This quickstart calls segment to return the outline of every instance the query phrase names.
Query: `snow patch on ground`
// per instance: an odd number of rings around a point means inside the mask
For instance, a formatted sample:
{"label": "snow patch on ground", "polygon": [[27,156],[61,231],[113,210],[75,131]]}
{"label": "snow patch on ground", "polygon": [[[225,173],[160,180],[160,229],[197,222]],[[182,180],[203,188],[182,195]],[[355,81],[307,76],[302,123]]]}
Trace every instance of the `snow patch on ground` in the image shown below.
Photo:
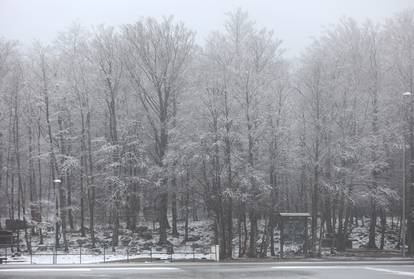
{"label": "snow patch on ground", "polygon": [[[168,241],[173,245],[173,255],[168,254],[167,247],[157,246],[158,236],[152,222],[142,223],[135,232],[125,229],[120,229],[119,245],[113,252],[111,246],[112,238],[111,229],[102,227],[98,227],[96,231],[96,248],[92,247],[89,237],[81,237],[79,232],[68,233],[67,238],[70,252],[65,253],[62,248],[58,250],[58,254],[55,260],[53,255],[54,237],[53,231],[47,232],[44,236],[44,245],[38,245],[39,239],[37,235],[32,236],[33,254],[29,254],[25,245],[23,236],[21,236],[21,252],[17,253],[7,248],[8,263],[16,263],[51,264],[55,261],[59,264],[100,263],[114,261],[128,261],[175,260],[195,260],[210,259],[210,249],[214,236],[211,221],[190,221],[189,228],[189,241],[183,244],[184,228],[183,222],[178,224],[179,237],[169,236]],[[365,218],[363,223],[354,224],[349,238],[353,241],[353,248],[364,248],[368,242],[368,233],[369,219]],[[399,239],[399,228],[388,219],[387,223],[386,236],[384,240],[384,250],[397,251]],[[284,247],[284,256],[288,257],[302,254],[302,244],[286,240]],[[276,256],[280,256],[280,231],[276,228],[274,234]],[[263,219],[258,226],[259,237],[256,243],[259,250],[264,229]],[[239,242],[238,235],[234,236],[233,243],[233,256],[238,257]],[[376,241],[379,248],[381,239],[380,227],[378,225]],[[6,252],[5,248],[0,248],[0,255],[4,256]],[[322,251],[324,255],[330,255],[330,249]],[[270,244],[266,253],[270,256]]]}

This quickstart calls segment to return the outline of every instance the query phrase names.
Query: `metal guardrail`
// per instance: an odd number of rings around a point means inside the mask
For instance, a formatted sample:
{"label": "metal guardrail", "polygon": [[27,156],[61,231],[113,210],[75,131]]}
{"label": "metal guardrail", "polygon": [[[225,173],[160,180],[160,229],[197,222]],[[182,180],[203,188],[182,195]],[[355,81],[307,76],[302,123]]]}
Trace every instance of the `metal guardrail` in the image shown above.
{"label": "metal guardrail", "polygon": [[[126,262],[141,260],[153,262],[159,260],[164,260],[173,261],[174,259],[199,260],[209,260],[213,258],[217,258],[213,251],[208,247],[195,247],[188,245],[184,246],[170,247],[152,246],[148,249],[137,250],[137,246],[117,246],[114,253],[111,246],[102,246],[95,248],[86,248],[81,245],[77,246],[68,246],[68,252],[62,247],[57,249],[53,246],[40,245],[36,246],[31,246],[31,250],[22,251],[16,246],[0,245],[0,258],[7,258],[2,262],[6,264],[9,262],[19,263],[8,259],[15,258],[16,252],[22,256],[29,257],[30,264],[45,264],[74,263],[78,264],[87,263]],[[71,262],[67,259],[63,259],[63,257],[70,257]],[[38,261],[40,256],[41,262]],[[27,263],[27,260],[23,262]],[[91,251],[93,249],[96,251]]]}

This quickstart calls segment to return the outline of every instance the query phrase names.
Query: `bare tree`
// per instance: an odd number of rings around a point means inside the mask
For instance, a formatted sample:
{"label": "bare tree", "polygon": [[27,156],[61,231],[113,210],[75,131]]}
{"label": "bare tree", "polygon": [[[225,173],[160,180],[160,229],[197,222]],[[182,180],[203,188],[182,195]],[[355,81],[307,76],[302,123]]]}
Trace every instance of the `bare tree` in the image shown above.
{"label": "bare tree", "polygon": [[109,143],[116,148],[111,156],[114,163],[113,172],[113,178],[109,178],[109,182],[112,194],[112,216],[113,232],[112,239],[113,247],[118,246],[119,230],[120,222],[119,218],[120,200],[120,192],[115,181],[119,181],[120,169],[117,165],[119,163],[120,149],[118,144],[117,117],[117,99],[121,84],[121,79],[123,72],[123,68],[120,55],[120,43],[118,35],[112,27],[107,27],[101,26],[95,33],[94,39],[92,43],[94,53],[93,54],[96,65],[99,72],[99,79],[101,82],[101,88],[109,116]]}
{"label": "bare tree", "polygon": [[[133,25],[128,25],[124,28],[125,48],[125,60],[129,79],[139,97],[151,130],[154,143],[152,157],[155,163],[162,169],[167,169],[164,160],[168,147],[168,138],[169,122],[173,117],[174,113],[172,105],[175,98],[183,89],[187,67],[190,60],[194,42],[194,34],[181,24],[174,24],[171,17],[160,22],[150,18],[142,22],[138,22]],[[160,225],[160,236],[159,243],[163,244],[167,242],[167,233],[168,221],[167,217],[168,205],[167,177],[160,173],[160,192],[158,198],[158,221]]]}

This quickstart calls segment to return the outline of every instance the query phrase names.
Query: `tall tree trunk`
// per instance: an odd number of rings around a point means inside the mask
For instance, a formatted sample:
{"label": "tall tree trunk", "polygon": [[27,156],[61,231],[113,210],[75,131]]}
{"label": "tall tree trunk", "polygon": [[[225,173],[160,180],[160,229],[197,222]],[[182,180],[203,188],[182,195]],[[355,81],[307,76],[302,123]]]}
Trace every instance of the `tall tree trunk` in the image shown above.
{"label": "tall tree trunk", "polygon": [[376,249],[377,248],[376,243],[376,228],[377,216],[376,201],[375,197],[371,196],[370,201],[370,215],[369,234],[369,238],[367,248],[374,249]]}
{"label": "tall tree trunk", "polygon": [[[25,192],[23,188],[22,171],[21,165],[20,142],[19,119],[19,99],[18,97],[20,88],[19,87],[19,82],[20,81],[16,80],[16,85],[14,98],[14,132],[15,154],[16,164],[17,168],[18,190],[18,195],[17,199],[18,203],[18,219],[26,223],[25,213],[25,203],[26,201],[25,196]],[[31,251],[31,246],[28,238],[26,225],[24,229],[26,244],[27,248]],[[19,230],[17,231],[18,237],[18,242],[20,235]]]}
{"label": "tall tree trunk", "polygon": [[320,164],[319,160],[320,154],[320,148],[321,126],[320,120],[321,106],[320,93],[317,87],[315,94],[316,94],[315,98],[316,106],[316,124],[315,129],[314,152],[314,164],[313,171],[314,179],[313,177],[312,200],[312,217],[311,221],[312,249],[312,256],[314,257],[318,256],[317,253],[317,246],[318,240],[317,232],[318,214],[319,192],[319,186]]}
{"label": "tall tree trunk", "polygon": [[[68,251],[68,247],[66,239],[66,231],[67,227],[66,224],[67,218],[66,220],[67,215],[66,204],[66,197],[64,189],[62,185],[63,181],[62,181],[58,183],[59,208],[60,212],[61,230],[65,251]],[[66,143],[63,134],[64,133],[63,128],[63,121],[61,113],[61,111],[58,116],[59,135],[59,139],[60,153],[61,155],[65,154],[66,147]],[[67,171],[64,180],[66,186],[68,182],[66,178],[67,176]],[[64,160],[62,157],[61,161],[61,165],[63,165]]]}
{"label": "tall tree trunk", "polygon": [[[317,229],[318,215],[318,211],[319,193],[318,195],[319,187],[319,168],[318,163],[314,166],[314,180],[312,194],[312,217],[311,224],[312,246],[312,256],[315,257],[317,256],[317,252],[316,248],[317,242]],[[315,154],[316,156],[316,161],[317,163],[319,159],[319,152],[317,147]]]}
{"label": "tall tree trunk", "polygon": [[[172,233],[173,237],[178,237],[179,235],[177,228],[177,202],[176,193],[172,193],[171,201],[172,205]],[[174,179],[173,185],[174,183],[176,187],[176,180],[174,176],[173,181]],[[174,189],[174,186],[173,187]]]}
{"label": "tall tree trunk", "polygon": [[[159,235],[160,233],[159,242],[157,242],[161,245],[164,245],[168,243],[167,236],[168,221],[167,217],[168,207],[168,194],[169,193],[165,192],[160,194],[159,199],[160,199],[159,206],[158,211],[159,209]],[[165,181],[163,185],[167,185]]]}
{"label": "tall tree trunk", "polygon": [[[376,243],[376,233],[377,211],[377,203],[376,199],[377,191],[377,181],[380,171],[377,171],[375,164],[377,164],[378,156],[376,153],[377,151],[373,149],[371,157],[372,163],[374,164],[374,168],[371,172],[372,179],[372,183],[370,191],[371,196],[370,203],[370,211],[371,209],[370,217],[369,238],[367,248],[377,248]],[[372,92],[372,105],[373,109],[372,114],[373,112],[372,121],[372,133],[374,137],[374,140],[378,140],[379,125],[378,120],[378,100],[377,79],[375,79],[375,86]],[[375,141],[375,149],[377,149],[379,144]]]}
{"label": "tall tree trunk", "polygon": [[189,222],[189,210],[190,194],[190,190],[189,188],[190,184],[189,172],[188,168],[186,172],[185,187],[186,191],[185,192],[185,200],[184,204],[185,208],[185,220],[184,237],[183,241],[185,244],[188,240]]}
{"label": "tall tree trunk", "polygon": [[383,250],[385,245],[385,241],[386,225],[386,216],[384,208],[383,210],[382,208],[380,212],[381,214],[381,234],[380,249]]}
{"label": "tall tree trunk", "polygon": [[249,213],[250,228],[249,247],[249,254],[248,252],[249,257],[255,258],[257,255],[256,247],[257,235],[257,221],[258,221],[255,210],[250,210]]}
{"label": "tall tree trunk", "polygon": [[248,238],[247,220],[247,214],[245,205],[244,203],[243,214],[243,226],[244,236],[243,251],[243,255],[245,255],[246,254]]}
{"label": "tall tree trunk", "polygon": [[[2,186],[3,188],[3,177],[4,167],[3,162],[4,158],[4,150],[3,148],[5,145],[3,141],[3,135],[1,131],[0,134],[0,191],[3,191]],[[7,189],[6,188],[4,192],[5,193],[7,198]],[[2,230],[2,226],[0,221],[0,230]],[[7,188],[7,182],[6,180],[5,187]],[[4,217],[2,216],[0,215],[0,218]],[[3,216],[5,217],[7,216]]]}
{"label": "tall tree trunk", "polygon": [[270,231],[270,216],[268,220],[265,219],[265,224],[264,231],[262,237],[262,241],[260,247],[260,257],[263,258],[267,256],[267,253],[269,245],[269,239],[271,234]]}
{"label": "tall tree trunk", "polygon": [[[160,236],[159,240],[159,244],[168,244],[167,235],[167,230],[169,226],[167,214],[168,214],[168,193],[167,191],[168,187],[168,183],[167,178],[162,178],[161,181],[162,188],[162,192],[159,196],[159,202],[158,211],[159,215],[158,219],[159,223],[159,232]],[[167,117],[167,111],[162,111],[162,109],[159,113],[160,124],[160,131],[159,140],[157,143],[159,151],[158,155],[159,159],[158,164],[162,169],[166,169],[168,167],[164,164],[163,160],[167,151],[168,142]],[[163,103],[164,107],[167,107],[167,105]]]}
{"label": "tall tree trunk", "polygon": [[[407,208],[408,216],[407,220],[408,252],[409,255],[414,255],[414,99],[413,94],[410,95],[409,114],[409,147],[410,153],[409,176],[410,182],[409,186],[407,190],[408,195],[407,202]],[[413,74],[411,71],[410,88],[410,92],[413,92],[414,88],[412,80]]]}
{"label": "tall tree trunk", "polygon": [[238,241],[238,245],[239,257],[241,257],[243,256],[241,252],[242,250],[242,221],[241,208],[239,208],[239,212],[237,222],[237,227]]}
{"label": "tall tree trunk", "polygon": [[270,252],[271,256],[275,257],[275,243],[274,238],[275,220],[274,213],[272,212],[269,218],[269,228],[270,246]]}
{"label": "tall tree trunk", "polygon": [[72,189],[71,184],[72,182],[70,173],[67,173],[65,179],[66,183],[67,199],[67,211],[69,223],[69,227],[71,231],[74,231],[74,221],[72,207]]}
{"label": "tall tree trunk", "polygon": [[[232,191],[233,185],[232,177],[233,173],[232,169],[231,150],[231,127],[230,110],[227,90],[224,90],[225,118],[225,131],[226,129],[225,136],[225,157],[227,168],[227,188]],[[232,200],[231,196],[226,198],[227,206],[227,232],[226,253],[226,257],[232,258],[232,252],[233,230],[233,225]]]}
{"label": "tall tree trunk", "polygon": [[[39,208],[40,222],[42,222],[42,218],[43,206],[42,202],[43,196],[42,178],[41,157],[41,147],[40,143],[41,139],[41,126],[40,122],[41,118],[40,116],[41,111],[39,111],[39,115],[37,121],[37,163],[38,179],[38,183],[39,191],[38,198]],[[42,228],[39,228],[39,237],[40,235],[39,244],[42,245],[43,243],[43,233]]]}
{"label": "tall tree trunk", "polygon": [[95,247],[95,237],[94,222],[95,214],[94,216],[95,194],[95,189],[93,171],[92,147],[91,126],[91,116],[89,111],[87,112],[86,121],[87,130],[88,152],[88,168],[87,174],[88,180],[87,178],[88,184],[88,196],[89,212],[90,230],[92,245],[92,247]]}
{"label": "tall tree trunk", "polygon": [[[120,226],[118,210],[118,201],[115,201],[115,204],[112,206],[114,207],[112,211],[113,232],[112,233],[112,251],[115,252],[115,250],[119,243],[119,226]],[[115,198],[113,199],[118,199],[116,198]]]}
{"label": "tall tree trunk", "polygon": [[[171,199],[172,223],[172,233],[173,237],[177,237],[179,236],[177,228],[177,196],[176,194],[178,190],[177,188],[176,167],[176,162],[174,161],[172,166],[173,170],[172,171],[171,186],[172,190]],[[177,122],[176,123],[177,111],[177,98],[176,94],[173,94],[173,122],[173,129],[176,128]]]}
{"label": "tall tree trunk", "polygon": [[[47,126],[47,131],[49,148],[50,160],[49,159],[50,168],[51,180],[54,185],[54,189],[56,188],[55,181],[61,178],[59,169],[57,165],[57,162],[54,150],[54,145],[53,140],[51,123],[50,122],[49,97],[48,80],[46,71],[46,67],[45,54],[41,53],[41,65],[43,89],[43,94],[45,109],[45,118]],[[60,217],[60,209],[59,200],[60,190],[57,194],[55,190],[55,205],[56,203],[55,212],[55,246],[57,249],[60,245],[59,240]],[[59,187],[61,187],[61,183],[58,181]]]}
{"label": "tall tree trunk", "polygon": [[[74,231],[74,221],[72,207],[72,174],[72,170],[68,170],[65,175],[66,193],[67,208],[66,212],[69,222],[69,226],[71,231]],[[72,136],[71,131],[71,126],[73,125],[71,121],[71,116],[69,112],[70,111],[66,111],[67,116],[67,120],[63,123],[67,125],[64,125],[65,129],[66,129],[65,134],[68,134],[70,138]],[[69,157],[71,154],[71,145],[70,141],[66,137],[64,140],[64,145],[65,155]],[[82,196],[82,201],[83,199],[83,191],[81,192]]]}
{"label": "tall tree trunk", "polygon": [[[36,178],[35,177],[35,173],[33,159],[34,161],[33,142],[33,136],[32,125],[29,124],[28,129],[28,135],[29,141],[28,145],[29,149],[28,172],[29,176],[29,188],[30,194],[29,192],[30,207],[31,217],[33,221],[35,219],[34,212],[35,195],[36,190],[35,183]],[[1,162],[0,160],[0,164],[1,166]],[[0,180],[1,182],[1,178],[0,176]],[[1,189],[1,184],[0,187]]]}
{"label": "tall tree trunk", "polygon": [[[85,210],[84,205],[84,186],[85,182],[87,183],[88,187],[87,186],[88,192],[88,198],[90,194],[89,195],[88,171],[88,165],[86,157],[87,157],[86,142],[85,118],[84,113],[83,106],[80,110],[81,118],[81,150],[80,165],[81,163],[80,170],[80,210],[81,215],[80,226],[81,236],[85,238],[85,228],[84,224],[85,220],[84,213]],[[90,203],[90,199],[88,199],[89,201]],[[94,218],[92,217],[90,216],[90,218]]]}
{"label": "tall tree trunk", "polygon": [[[118,145],[117,123],[116,114],[116,97],[115,99],[116,92],[114,88],[114,84],[112,83],[111,79],[107,77],[106,79],[107,83],[107,90],[109,95],[106,100],[107,105],[109,114],[109,123],[110,141],[113,146]],[[119,240],[119,233],[120,219],[119,212],[120,200],[119,194],[117,189],[111,189],[112,201],[112,226],[113,230],[112,237],[112,248],[115,252],[115,247],[118,246]],[[116,166],[113,171],[113,175],[118,177],[121,175],[121,171],[120,166]],[[120,159],[119,152],[117,148],[113,156],[113,161],[119,163]],[[110,70],[109,74],[112,74],[111,69]],[[115,195],[114,190],[116,193]]]}

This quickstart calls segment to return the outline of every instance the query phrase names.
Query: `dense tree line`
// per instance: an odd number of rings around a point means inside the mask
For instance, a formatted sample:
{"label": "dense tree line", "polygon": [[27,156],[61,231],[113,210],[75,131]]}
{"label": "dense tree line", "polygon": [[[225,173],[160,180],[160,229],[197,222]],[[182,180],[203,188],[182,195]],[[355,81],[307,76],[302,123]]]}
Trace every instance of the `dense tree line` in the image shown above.
{"label": "dense tree line", "polygon": [[[222,257],[243,256],[266,256],[269,250],[274,255],[275,214],[279,212],[310,212],[313,218],[311,224],[312,254],[316,255],[322,233],[336,233],[338,243],[344,242],[352,229],[352,225],[364,216],[369,217],[369,248],[384,248],[384,229],[380,243],[375,241],[377,222],[384,228],[386,216],[401,218],[402,149],[407,144],[407,203],[411,209],[414,197],[414,143],[413,97],[403,98],[402,92],[414,92],[414,10],[409,10],[381,23],[367,22],[362,24],[345,17],[322,33],[296,60],[284,58],[283,44],[270,30],[258,28],[245,12],[238,10],[229,15],[221,31],[213,31],[202,46],[195,44],[195,32],[169,17],[158,21],[149,17],[121,27],[101,26],[88,30],[76,23],[57,36],[54,42],[48,45],[36,43],[29,47],[4,39],[0,39],[0,218],[5,219],[22,219],[38,227],[42,243],[42,230],[54,227],[56,242],[67,248],[66,233],[77,230],[94,245],[97,228],[111,230],[113,247],[117,247],[120,227],[134,230],[144,217],[158,223],[160,244],[166,244],[168,234],[178,237],[177,222],[182,219],[186,223],[184,241],[188,238],[188,221],[201,217],[211,220],[215,243],[220,244]],[[410,255],[414,253],[414,215],[408,209],[408,242]],[[264,222],[264,233],[258,230],[258,222]]]}

